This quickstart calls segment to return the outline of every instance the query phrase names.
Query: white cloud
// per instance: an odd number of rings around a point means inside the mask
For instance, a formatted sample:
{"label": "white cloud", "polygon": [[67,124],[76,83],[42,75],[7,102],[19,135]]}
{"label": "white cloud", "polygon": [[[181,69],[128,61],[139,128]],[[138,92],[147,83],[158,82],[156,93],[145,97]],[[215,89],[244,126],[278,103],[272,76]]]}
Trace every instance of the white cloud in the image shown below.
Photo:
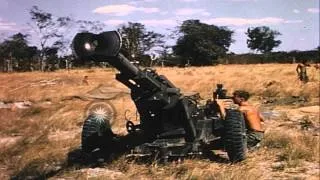
{"label": "white cloud", "polygon": [[181,0],[179,1],[186,2],[197,2],[199,0]]}
{"label": "white cloud", "polygon": [[[216,18],[200,20],[204,23],[217,25],[224,26],[240,26],[240,27],[235,30],[235,31],[240,32],[245,32],[246,30],[245,28],[241,27],[241,26],[251,25],[269,25],[288,24],[292,24],[301,23],[304,21],[300,20],[286,20],[281,18],[269,17],[257,19],[253,19],[225,17],[226,18]],[[146,25],[155,26],[177,26],[181,20],[182,21],[184,20],[182,19],[179,20],[175,19],[146,19],[144,20],[140,20],[136,22],[138,22]],[[105,21],[105,24],[112,25],[116,26],[117,25],[123,24],[127,22],[127,20],[112,19],[114,20],[109,20]]]}
{"label": "white cloud", "polygon": [[284,23],[291,24],[301,23],[304,21],[300,20],[285,20]]}
{"label": "white cloud", "polygon": [[245,2],[254,1],[254,2],[258,0],[231,0],[229,1],[236,2]]}
{"label": "white cloud", "polygon": [[177,22],[175,20],[169,19],[162,19],[160,20],[152,19],[150,20],[141,20],[137,22],[139,22],[146,25],[155,26],[173,26],[177,25]]}
{"label": "white cloud", "polygon": [[208,12],[202,12],[201,15],[204,16],[210,16],[212,14]]}
{"label": "white cloud", "polygon": [[164,15],[168,14],[168,11],[164,11],[159,13],[162,15]]}
{"label": "white cloud", "polygon": [[176,10],[175,14],[178,15],[184,16],[191,15],[198,15],[196,14],[200,15],[205,16],[210,16],[210,13],[205,10],[206,9],[201,9],[187,8],[184,8]]}
{"label": "white cloud", "polygon": [[134,1],[130,1],[128,4],[136,5],[140,3],[149,3],[159,1],[157,0],[136,0]]}
{"label": "white cloud", "polygon": [[294,9],[293,12],[297,14],[301,12],[297,9]]}
{"label": "white cloud", "polygon": [[125,16],[131,13],[136,12],[152,13],[159,12],[159,9],[157,8],[151,8],[137,7],[130,5],[126,4],[122,4],[120,5],[110,5],[99,7],[93,10],[94,13],[103,14],[109,14],[117,16]]}
{"label": "white cloud", "polygon": [[[177,25],[177,21],[172,19],[148,19],[144,20],[141,20],[135,21],[141,23],[145,25],[154,26],[175,26]],[[111,20],[108,20],[104,22],[105,24],[115,26],[127,23],[128,21],[126,20],[115,19]]]}
{"label": "white cloud", "polygon": [[248,30],[244,28],[241,28],[234,30],[239,33],[243,33],[247,31]]}
{"label": "white cloud", "polygon": [[12,22],[7,22],[3,20],[0,18],[0,31],[18,31],[19,29],[18,27],[17,29],[17,24]]}
{"label": "white cloud", "polygon": [[234,18],[227,17],[223,18],[216,18],[204,20],[203,22],[210,24],[215,24],[224,26],[231,25],[235,26],[252,25],[273,25],[285,23],[300,23],[303,21],[299,20],[285,20],[281,18],[271,17],[262,18],[258,19],[252,18]]}
{"label": "white cloud", "polygon": [[310,13],[319,13],[320,12],[319,8],[310,8],[306,10]]}
{"label": "white cloud", "polygon": [[116,26],[122,24],[123,24],[127,21],[121,20],[117,20],[113,19],[115,20],[108,20],[104,22],[105,24],[110,25]]}
{"label": "white cloud", "polygon": [[140,3],[140,1],[132,1],[128,2],[128,4],[133,5],[138,5],[136,4]]}
{"label": "white cloud", "polygon": [[141,11],[147,13],[152,13],[159,12],[159,9],[157,8],[137,8],[138,11]]}

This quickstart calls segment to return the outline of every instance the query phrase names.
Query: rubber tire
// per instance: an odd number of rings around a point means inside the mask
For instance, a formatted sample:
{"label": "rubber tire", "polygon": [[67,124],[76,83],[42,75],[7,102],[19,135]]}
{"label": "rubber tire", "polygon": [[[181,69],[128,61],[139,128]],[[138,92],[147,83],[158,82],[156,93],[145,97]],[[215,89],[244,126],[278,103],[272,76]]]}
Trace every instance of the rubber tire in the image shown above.
{"label": "rubber tire", "polygon": [[94,116],[91,115],[87,117],[85,121],[82,129],[81,140],[81,147],[84,152],[90,153],[98,148],[101,149],[103,144],[103,140],[106,135],[108,131],[111,131],[104,119],[98,118],[97,118]]}
{"label": "rubber tire", "polygon": [[239,162],[245,159],[246,157],[247,147],[246,138],[245,123],[244,118],[242,112],[239,111],[234,109],[226,109],[226,117],[224,123],[224,138],[225,149],[231,162]]}

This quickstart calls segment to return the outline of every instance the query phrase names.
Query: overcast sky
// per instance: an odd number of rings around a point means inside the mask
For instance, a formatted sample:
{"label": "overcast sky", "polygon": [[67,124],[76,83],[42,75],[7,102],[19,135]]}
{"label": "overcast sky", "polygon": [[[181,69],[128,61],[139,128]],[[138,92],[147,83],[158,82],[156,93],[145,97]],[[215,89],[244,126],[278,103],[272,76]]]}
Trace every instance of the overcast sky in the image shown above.
{"label": "overcast sky", "polygon": [[11,34],[20,31],[27,32],[28,27],[27,23],[30,22],[30,18],[29,11],[33,5],[37,5],[40,9],[58,16],[70,16],[76,19],[87,20],[97,20],[106,23],[106,30],[114,30],[121,24],[129,21],[134,22],[140,22],[146,25],[147,29],[162,33],[167,34],[184,20],[189,19],[198,19],[205,23],[221,26],[228,26],[231,30],[235,31],[233,38],[236,42],[230,46],[230,51],[237,53],[242,53],[249,52],[246,43],[246,36],[244,33],[248,27],[253,27],[265,25],[282,33],[279,39],[283,42],[275,51],[306,50],[313,49],[319,46],[319,0],[89,0],[0,0],[0,33]]}

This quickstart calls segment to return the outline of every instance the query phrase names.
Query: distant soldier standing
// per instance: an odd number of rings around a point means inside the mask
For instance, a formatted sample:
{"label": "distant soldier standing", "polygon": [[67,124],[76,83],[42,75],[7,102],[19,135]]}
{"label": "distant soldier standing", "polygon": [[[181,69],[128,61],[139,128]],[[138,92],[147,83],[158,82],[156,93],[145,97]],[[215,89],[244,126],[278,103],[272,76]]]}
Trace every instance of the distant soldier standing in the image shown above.
{"label": "distant soldier standing", "polygon": [[297,65],[296,70],[299,80],[305,83],[307,83],[309,79],[307,75],[307,67],[311,65],[307,64],[308,63],[304,60],[303,62],[302,60],[302,64],[300,63]]}
{"label": "distant soldier standing", "polygon": [[84,76],[83,80],[82,81],[82,85],[89,85],[88,76]]}

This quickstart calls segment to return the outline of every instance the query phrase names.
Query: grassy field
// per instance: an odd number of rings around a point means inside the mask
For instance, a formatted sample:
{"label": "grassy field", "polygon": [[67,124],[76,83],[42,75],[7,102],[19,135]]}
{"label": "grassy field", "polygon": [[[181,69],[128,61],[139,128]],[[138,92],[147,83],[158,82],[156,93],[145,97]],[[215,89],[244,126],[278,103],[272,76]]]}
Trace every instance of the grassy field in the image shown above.
{"label": "grassy field", "polygon": [[[280,115],[267,117],[266,126],[266,135],[262,148],[249,154],[248,159],[238,164],[231,164],[226,161],[211,161],[204,159],[192,159],[186,160],[181,163],[174,163],[164,166],[155,163],[149,164],[143,164],[129,161],[122,157],[114,162],[94,168],[90,167],[73,167],[67,165],[66,158],[68,153],[79,146],[81,130],[85,115],[85,108],[91,101],[81,98],[88,92],[100,86],[108,87],[124,91],[128,91],[125,87],[114,79],[116,69],[89,69],[51,72],[47,73],[37,72],[0,74],[0,102],[9,103],[21,101],[30,101],[32,107],[25,109],[13,107],[0,110],[0,179],[32,179],[36,178],[67,179],[287,179],[318,179],[320,174],[319,159],[319,82],[320,78],[319,71],[312,67],[308,69],[309,81],[306,85],[298,81],[295,70],[296,64],[259,64],[257,65],[221,65],[212,67],[168,68],[157,68],[157,72],[166,76],[184,92],[196,91],[205,99],[211,98],[212,93],[217,83],[223,83],[229,93],[237,89],[245,89],[254,95],[249,101],[265,112],[276,112]],[[125,133],[124,118],[125,109],[131,109],[128,117],[134,117],[135,108],[127,92],[110,100],[117,110],[116,122],[113,128],[117,133]],[[83,76],[88,76],[88,85],[82,84]]]}

